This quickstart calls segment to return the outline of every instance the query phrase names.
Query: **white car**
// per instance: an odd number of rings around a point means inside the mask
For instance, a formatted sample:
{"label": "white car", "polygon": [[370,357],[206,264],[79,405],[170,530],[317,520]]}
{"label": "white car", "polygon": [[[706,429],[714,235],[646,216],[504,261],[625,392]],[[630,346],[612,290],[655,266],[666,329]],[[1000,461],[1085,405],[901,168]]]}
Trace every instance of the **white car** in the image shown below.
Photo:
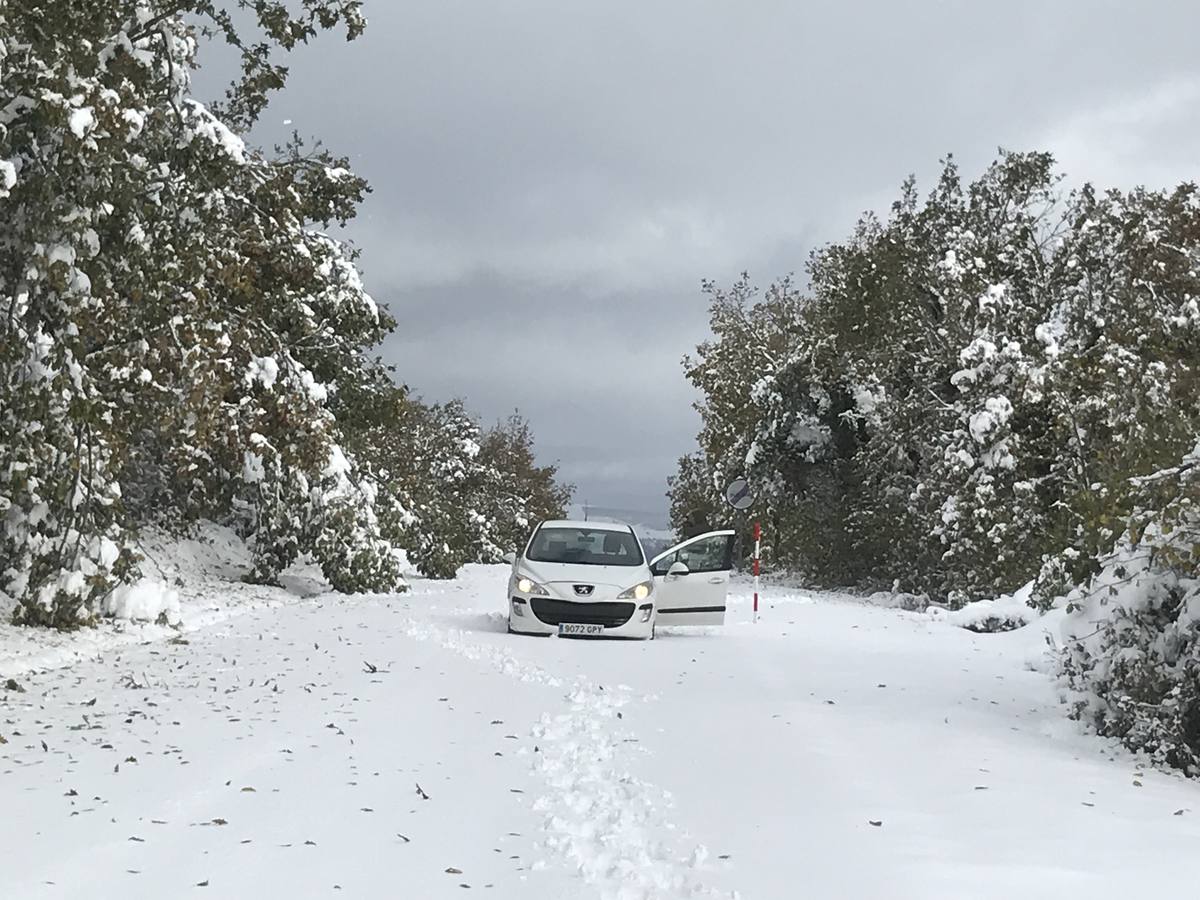
{"label": "white car", "polygon": [[716,531],[690,538],[648,561],[632,527],[616,523],[560,520],[540,523],[520,555],[514,557],[508,586],[509,632],[536,635],[588,635],[650,639],[657,625],[722,625],[725,617],[727,587],[732,567],[734,531]]}

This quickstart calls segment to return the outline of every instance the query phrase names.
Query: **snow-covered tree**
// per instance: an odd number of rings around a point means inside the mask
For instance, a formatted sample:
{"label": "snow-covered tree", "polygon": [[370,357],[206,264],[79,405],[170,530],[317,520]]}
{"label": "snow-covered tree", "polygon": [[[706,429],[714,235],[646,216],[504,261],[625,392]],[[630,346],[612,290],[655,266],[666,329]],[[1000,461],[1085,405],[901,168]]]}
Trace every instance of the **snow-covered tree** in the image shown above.
{"label": "snow-covered tree", "polygon": [[1200,196],[1191,183],[1172,191],[1096,192],[1088,186],[1080,193],[1073,215],[1075,224],[1063,243],[1054,290],[1060,304],[1042,334],[1056,362],[1045,380],[1047,404],[1053,411],[1060,435],[1048,464],[1073,515],[1061,532],[1062,555],[1051,561],[1037,595],[1048,605],[1063,586],[1090,577],[1126,530],[1132,510],[1142,503],[1133,479],[1172,466],[1193,446],[1200,424]]}
{"label": "snow-covered tree", "polygon": [[483,432],[479,441],[480,451],[476,458],[477,474],[471,489],[472,498],[468,505],[480,519],[481,527],[476,533],[474,557],[478,562],[500,562],[506,553],[520,551],[539,521],[564,517],[572,494],[572,487],[558,482],[556,465],[538,465],[534,451],[534,437],[528,422],[515,411],[506,420]]}
{"label": "snow-covered tree", "polygon": [[[356,1],[306,0],[293,15],[285,3],[254,3],[255,40],[241,34],[223,5],[205,2],[33,0],[4,8],[0,25],[0,295],[6,306],[0,342],[0,507],[6,521],[0,544],[5,591],[18,598],[20,620],[70,626],[88,618],[117,581],[134,575],[136,554],[129,540],[139,512],[122,500],[124,483],[146,488],[134,500],[169,500],[185,516],[244,505],[257,536],[256,578],[270,579],[302,549],[330,547],[333,527],[361,554],[371,547],[379,586],[396,584],[397,573],[348,475],[328,399],[337,387],[328,364],[351,360],[391,325],[364,290],[349,252],[319,229],[351,217],[365,185],[326,153],[303,153],[298,143],[276,158],[249,148],[233,129],[246,129],[286,72],[271,55],[342,22],[353,37],[363,26]],[[242,53],[243,76],[232,85],[220,117],[190,96],[190,77],[202,33],[224,37]]]}
{"label": "snow-covered tree", "polygon": [[421,571],[431,577],[452,577],[465,562],[500,562],[505,553],[517,550],[540,519],[561,517],[570,498],[570,489],[554,482],[554,469],[532,465],[532,438],[523,422],[515,421],[485,434],[459,400],[427,409],[421,452],[417,455],[423,475],[412,508],[420,523],[410,539],[399,539]]}
{"label": "snow-covered tree", "polygon": [[773,292],[791,298],[779,316],[757,315],[745,277],[728,291],[711,290],[714,339],[702,345],[688,372],[702,393],[701,453],[678,484],[720,484],[743,471],[753,480],[777,559],[824,580],[893,583],[958,603],[993,595],[1028,581],[1062,550],[1081,564],[1048,566],[1075,581],[1093,571],[1098,552],[1112,547],[1132,506],[1126,480],[1179,458],[1196,422],[1195,349],[1191,331],[1195,191],[1114,193],[1062,192],[1049,155],[1005,153],[975,181],[965,185],[952,162],[925,199],[910,180],[885,220],[867,214],[850,238],[813,254],[807,297],[784,281]]}

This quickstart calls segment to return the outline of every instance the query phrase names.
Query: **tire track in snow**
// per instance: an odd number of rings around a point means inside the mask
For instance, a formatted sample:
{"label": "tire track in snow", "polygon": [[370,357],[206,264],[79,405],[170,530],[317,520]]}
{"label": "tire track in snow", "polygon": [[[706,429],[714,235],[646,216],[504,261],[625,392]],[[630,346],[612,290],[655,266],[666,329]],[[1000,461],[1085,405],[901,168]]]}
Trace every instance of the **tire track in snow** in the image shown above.
{"label": "tire track in snow", "polygon": [[[739,900],[739,895],[722,893],[705,884],[703,876],[709,851],[693,841],[667,817],[672,805],[670,794],[632,775],[629,766],[631,754],[639,745],[633,735],[618,725],[620,709],[636,698],[624,684],[608,690],[581,676],[570,684],[564,713],[545,713],[531,731],[536,744],[532,768],[546,790],[533,807],[545,815],[541,847],[574,870],[606,900],[677,900],[726,897]],[[511,651],[472,639],[465,630],[434,625],[406,614],[405,635],[414,639],[433,642],[469,660],[488,663],[503,674],[523,682],[561,688],[564,682],[538,665],[517,657]]]}

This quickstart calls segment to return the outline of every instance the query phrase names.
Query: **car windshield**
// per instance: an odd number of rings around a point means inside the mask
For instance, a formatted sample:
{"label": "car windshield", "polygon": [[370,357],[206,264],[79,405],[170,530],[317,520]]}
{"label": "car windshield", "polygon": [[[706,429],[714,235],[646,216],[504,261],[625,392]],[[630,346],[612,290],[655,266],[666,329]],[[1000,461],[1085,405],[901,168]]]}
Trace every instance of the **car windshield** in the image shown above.
{"label": "car windshield", "polygon": [[540,528],[534,537],[526,555],[529,560],[540,562],[596,565],[635,566],[642,564],[643,556],[637,540],[631,532],[573,527]]}

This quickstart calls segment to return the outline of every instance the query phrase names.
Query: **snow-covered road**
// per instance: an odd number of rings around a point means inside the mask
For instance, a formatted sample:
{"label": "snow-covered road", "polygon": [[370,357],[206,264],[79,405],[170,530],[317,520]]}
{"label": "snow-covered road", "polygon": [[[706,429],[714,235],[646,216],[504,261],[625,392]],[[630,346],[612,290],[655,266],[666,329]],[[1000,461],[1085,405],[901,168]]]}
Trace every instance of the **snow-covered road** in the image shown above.
{"label": "snow-covered road", "polygon": [[474,566],[454,583],[420,584],[410,596],[364,600],[325,597],[247,612],[172,642],[115,647],[100,660],[17,679],[26,692],[0,689],[0,898],[338,897],[431,900],[479,891],[498,898],[995,898],[1185,896],[1195,889],[1189,861],[1200,846],[1200,786],[1145,768],[1065,721],[1049,678],[1026,665],[1039,651],[1035,632],[980,636],[925,617],[821,593],[772,597],[759,624],[750,624],[744,597],[736,597],[728,627],[703,633],[667,633],[651,644],[509,637],[500,614],[505,569]]}

